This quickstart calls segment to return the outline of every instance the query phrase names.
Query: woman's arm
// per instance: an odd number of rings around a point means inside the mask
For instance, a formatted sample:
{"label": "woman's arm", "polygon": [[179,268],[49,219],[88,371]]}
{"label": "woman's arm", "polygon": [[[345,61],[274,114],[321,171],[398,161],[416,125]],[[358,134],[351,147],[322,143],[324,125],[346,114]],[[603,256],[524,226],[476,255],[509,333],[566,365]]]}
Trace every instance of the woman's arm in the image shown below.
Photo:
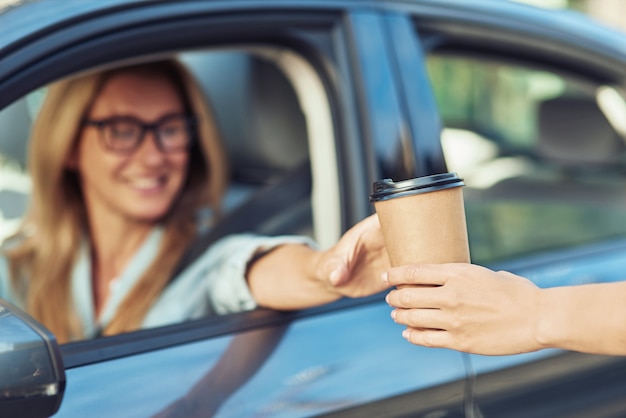
{"label": "woman's arm", "polygon": [[413,285],[389,292],[387,300],[394,309],[392,316],[396,322],[408,326],[402,335],[414,344],[432,347],[444,347],[478,354],[493,355],[517,354],[551,347],[591,353],[612,354],[626,354],[626,282],[597,284],[541,289],[525,278],[506,272],[496,272],[473,264],[443,264],[439,265],[410,265],[394,268],[383,275],[383,281],[391,285]]}
{"label": "woman's arm", "polygon": [[388,285],[380,281],[380,274],[390,267],[377,216],[373,215],[357,224],[342,236],[336,245],[325,251],[317,251],[305,245],[289,244],[278,247],[258,258],[249,266],[247,274],[248,283],[253,296],[260,306],[286,310],[307,308],[334,301],[343,296],[356,297],[371,295],[386,289]]}

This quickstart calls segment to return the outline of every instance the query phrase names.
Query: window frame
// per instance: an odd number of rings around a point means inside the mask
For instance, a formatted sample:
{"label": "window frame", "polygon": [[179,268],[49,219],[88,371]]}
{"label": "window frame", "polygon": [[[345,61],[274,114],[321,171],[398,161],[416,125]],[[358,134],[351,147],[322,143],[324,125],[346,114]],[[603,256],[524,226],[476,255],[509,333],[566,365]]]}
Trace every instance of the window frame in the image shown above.
{"label": "window frame", "polygon": [[[277,47],[298,55],[319,78],[318,83],[324,87],[333,124],[337,161],[345,161],[350,149],[345,143],[360,148],[358,118],[351,102],[355,87],[345,81],[350,79],[347,58],[351,46],[345,44],[344,21],[340,6],[311,8],[302,10],[267,8],[215,13],[219,7],[205,3],[192,2],[181,8],[169,3],[142,4],[126,10],[114,8],[97,16],[87,15],[81,21],[70,21],[35,36],[16,47],[5,50],[8,65],[0,73],[0,108],[56,79],[133,59],[137,56],[152,57],[202,48],[240,48],[253,44],[255,52],[264,55]],[[61,348],[68,369],[204,339],[243,332],[251,329],[289,323],[298,318],[334,311],[382,300],[380,295],[358,300],[342,300],[328,306],[289,313],[260,310],[192,321],[154,329],[140,330],[126,334],[65,344]],[[365,204],[357,211],[347,207],[342,198],[346,182],[355,175],[365,178],[367,164],[360,159],[353,165],[338,164],[338,189],[330,192],[338,195],[336,204],[339,209],[339,228],[326,237],[326,245],[335,235],[362,218],[362,209],[368,207],[365,189],[357,193]],[[242,26],[251,28],[243,33]],[[168,37],[158,36],[167,32]]]}

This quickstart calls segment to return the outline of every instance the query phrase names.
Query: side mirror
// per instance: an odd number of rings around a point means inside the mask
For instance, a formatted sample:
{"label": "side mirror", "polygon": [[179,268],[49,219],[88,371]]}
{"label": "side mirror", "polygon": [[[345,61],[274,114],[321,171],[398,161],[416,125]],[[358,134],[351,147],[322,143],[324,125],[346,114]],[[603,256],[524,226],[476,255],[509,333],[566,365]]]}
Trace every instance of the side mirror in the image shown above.
{"label": "side mirror", "polygon": [[59,346],[54,336],[39,323],[16,307],[0,299],[0,417],[6,418],[29,417],[48,417],[56,413],[60,406],[65,387],[65,373]]}

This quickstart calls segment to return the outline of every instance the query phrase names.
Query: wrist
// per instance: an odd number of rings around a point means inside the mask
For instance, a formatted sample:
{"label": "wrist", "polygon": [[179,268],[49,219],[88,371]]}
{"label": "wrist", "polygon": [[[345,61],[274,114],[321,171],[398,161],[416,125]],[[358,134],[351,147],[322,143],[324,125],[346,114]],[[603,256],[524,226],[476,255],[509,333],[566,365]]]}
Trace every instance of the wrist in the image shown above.
{"label": "wrist", "polygon": [[550,348],[558,346],[557,341],[559,333],[561,329],[561,322],[559,317],[558,300],[558,294],[555,294],[554,289],[538,289],[537,296],[537,304],[535,326],[535,340],[539,346],[538,349],[546,348]]}
{"label": "wrist", "polygon": [[342,274],[338,271],[336,271],[339,266],[335,261],[334,256],[330,249],[325,251],[315,251],[314,255],[311,259],[310,277],[316,286],[333,298],[340,296],[340,293],[335,286],[335,281],[332,280],[337,278],[332,276],[335,274]]}

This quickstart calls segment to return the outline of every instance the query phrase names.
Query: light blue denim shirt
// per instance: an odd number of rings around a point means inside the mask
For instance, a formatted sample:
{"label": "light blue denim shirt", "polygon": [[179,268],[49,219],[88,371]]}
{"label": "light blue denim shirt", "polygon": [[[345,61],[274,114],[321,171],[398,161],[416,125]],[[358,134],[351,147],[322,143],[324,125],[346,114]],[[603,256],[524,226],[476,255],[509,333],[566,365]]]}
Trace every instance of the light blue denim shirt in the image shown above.
{"label": "light blue denim shirt", "polygon": [[[294,243],[315,246],[308,237],[294,236],[271,237],[248,234],[237,234],[223,238],[215,243],[189,267],[173,280],[157,299],[144,318],[142,327],[147,328],[169,324],[210,315],[219,315],[254,309],[257,305],[248,288],[245,275],[248,262],[255,256],[283,244]],[[82,245],[77,262],[72,270],[72,300],[83,325],[84,337],[90,338],[96,335],[99,329],[106,327],[117,311],[121,303],[157,255],[163,232],[161,228],[155,228],[150,234],[112,287],[110,295],[102,309],[99,319],[95,315],[91,275],[91,262],[88,242]],[[16,297],[10,287],[7,261],[5,257],[0,257],[0,297],[24,309],[24,302]]]}

